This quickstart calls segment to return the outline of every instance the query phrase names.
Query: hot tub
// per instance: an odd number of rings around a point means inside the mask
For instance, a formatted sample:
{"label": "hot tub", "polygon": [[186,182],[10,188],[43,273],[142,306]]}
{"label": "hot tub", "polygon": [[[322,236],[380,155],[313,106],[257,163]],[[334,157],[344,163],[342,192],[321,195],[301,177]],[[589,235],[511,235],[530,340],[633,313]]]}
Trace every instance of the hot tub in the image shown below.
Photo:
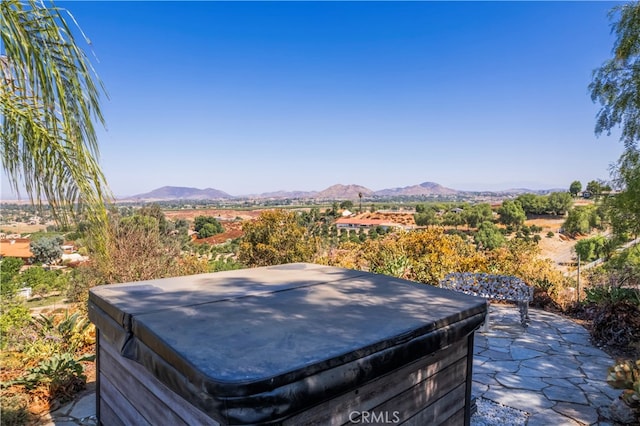
{"label": "hot tub", "polygon": [[486,300],[388,276],[319,265],[301,263],[284,265],[95,287],[89,295],[89,316],[98,329],[97,411],[101,424],[110,425],[300,424],[469,424],[473,334],[486,317]]}

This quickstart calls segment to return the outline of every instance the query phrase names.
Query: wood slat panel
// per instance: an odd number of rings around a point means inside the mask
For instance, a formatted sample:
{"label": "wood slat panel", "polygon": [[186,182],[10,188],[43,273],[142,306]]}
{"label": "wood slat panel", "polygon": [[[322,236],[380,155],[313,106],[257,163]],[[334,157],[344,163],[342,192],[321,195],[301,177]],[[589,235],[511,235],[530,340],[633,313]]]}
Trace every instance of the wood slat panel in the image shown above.
{"label": "wood slat panel", "polygon": [[457,426],[462,425],[464,424],[465,412],[464,407],[444,422],[443,426]]}
{"label": "wood slat panel", "polygon": [[138,376],[133,374],[125,369],[107,353],[103,351],[101,354],[101,377],[107,377],[112,384],[118,389],[120,393],[126,394],[128,400],[144,418],[153,424],[157,424],[160,420],[176,426],[183,426],[188,425],[175,412],[141,383]]}
{"label": "wood slat panel", "polygon": [[[111,383],[107,377],[101,375],[100,382],[100,393],[101,403],[104,402],[104,404],[109,406],[114,413],[116,413],[121,422],[127,425],[146,426],[150,426],[150,424],[128,401],[126,397],[119,392],[115,386]],[[101,423],[108,424],[101,419],[100,419]]]}
{"label": "wood slat panel", "polygon": [[431,377],[422,381],[411,388],[389,399],[382,404],[373,408],[373,412],[398,412],[401,421],[405,421],[426,408],[435,403],[442,398],[446,399],[450,397],[449,393],[458,386],[462,386],[462,397],[461,395],[462,406],[464,406],[464,395],[466,383],[465,381],[467,366],[466,357],[459,360],[455,363],[444,369],[439,371]]}
{"label": "wood slat panel", "polygon": [[[103,374],[111,377],[112,381],[122,387],[123,392],[125,392],[137,401],[134,405],[141,404],[140,411],[154,424],[158,419],[163,424],[169,423],[173,425],[185,424],[190,425],[202,425],[219,426],[218,422],[191,404],[186,400],[171,390],[151,374],[141,365],[120,355],[112,346],[101,342],[101,370]],[[146,411],[142,406],[147,405]],[[151,405],[149,401],[154,401]]]}
{"label": "wood slat panel", "polygon": [[105,426],[126,426],[122,421],[117,415],[105,401],[101,399],[99,402],[100,404],[100,425]]}
{"label": "wood slat panel", "polygon": [[353,411],[367,411],[423,381],[452,364],[466,358],[467,352],[466,339],[374,380],[353,391],[341,395],[335,398],[320,404],[285,420],[282,425],[296,426],[301,424],[310,425],[340,425],[349,422],[349,414]]}
{"label": "wood slat panel", "polygon": [[419,412],[405,422],[403,426],[445,425],[456,426],[461,426],[464,422],[465,385],[461,384],[441,398]]}

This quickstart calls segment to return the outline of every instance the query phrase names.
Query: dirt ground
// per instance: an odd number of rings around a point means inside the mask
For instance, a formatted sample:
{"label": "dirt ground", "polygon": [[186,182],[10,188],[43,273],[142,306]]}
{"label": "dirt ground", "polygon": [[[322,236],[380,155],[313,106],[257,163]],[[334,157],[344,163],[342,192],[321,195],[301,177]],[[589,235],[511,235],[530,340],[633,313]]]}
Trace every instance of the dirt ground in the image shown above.
{"label": "dirt ground", "polygon": [[[573,248],[577,240],[558,233],[564,222],[565,218],[561,216],[549,218],[538,218],[527,220],[524,224],[528,226],[535,225],[541,227],[542,231],[539,234],[541,238],[539,245],[542,256],[553,260],[556,264],[559,270],[566,272],[575,269],[573,265],[574,259],[574,255]],[[547,235],[550,232],[554,232],[553,236],[549,238]]]}
{"label": "dirt ground", "polygon": [[0,229],[5,232],[9,234],[27,234],[44,231],[46,230],[46,225],[42,224],[34,225],[30,225],[26,223],[22,223],[18,223],[4,224],[0,225]]}

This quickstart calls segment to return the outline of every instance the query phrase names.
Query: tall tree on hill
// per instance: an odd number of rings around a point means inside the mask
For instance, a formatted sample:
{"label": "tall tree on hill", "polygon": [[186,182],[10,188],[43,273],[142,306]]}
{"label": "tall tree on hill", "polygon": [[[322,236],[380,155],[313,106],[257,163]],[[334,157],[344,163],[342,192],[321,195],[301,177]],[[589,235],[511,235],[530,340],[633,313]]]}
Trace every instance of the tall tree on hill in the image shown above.
{"label": "tall tree on hill", "polygon": [[622,131],[620,138],[626,147],[635,146],[640,138],[640,2],[626,4],[613,8],[610,13],[610,19],[619,18],[612,24],[612,31],[618,36],[613,47],[614,56],[593,72],[593,80],[589,87],[593,101],[600,104],[601,108],[597,115],[595,131],[598,136],[603,132],[610,134],[613,128],[620,126]]}
{"label": "tall tree on hill", "polygon": [[510,225],[518,228],[523,225],[526,219],[526,215],[521,205],[517,201],[511,200],[505,200],[502,204],[498,210],[499,218],[499,222],[503,224],[508,226]]}
{"label": "tall tree on hill", "polygon": [[609,59],[599,68],[594,71],[593,80],[589,87],[593,101],[600,104],[601,108],[597,116],[595,131],[598,136],[603,132],[610,134],[612,129],[619,126],[621,130],[620,140],[624,143],[625,149],[613,171],[614,184],[621,192],[608,201],[610,219],[616,234],[622,235],[627,234],[636,235],[640,233],[640,175],[640,156],[638,145],[640,138],[640,1],[615,7],[610,13],[611,19],[618,19],[613,22],[612,29],[616,36],[613,48],[613,58]]}
{"label": "tall tree on hill", "polygon": [[576,180],[571,183],[569,190],[570,194],[575,198],[582,189],[582,185],[581,182]]}
{"label": "tall tree on hill", "polygon": [[47,201],[56,217],[61,223],[66,223],[85,208],[90,218],[106,226],[105,200],[110,196],[106,181],[97,161],[98,149],[94,120],[104,124],[99,105],[100,92],[104,90],[85,54],[77,45],[72,32],[63,15],[64,10],[33,0],[5,0],[0,3],[0,152],[3,167],[15,190],[19,194],[22,183],[32,203],[40,207],[43,198]]}

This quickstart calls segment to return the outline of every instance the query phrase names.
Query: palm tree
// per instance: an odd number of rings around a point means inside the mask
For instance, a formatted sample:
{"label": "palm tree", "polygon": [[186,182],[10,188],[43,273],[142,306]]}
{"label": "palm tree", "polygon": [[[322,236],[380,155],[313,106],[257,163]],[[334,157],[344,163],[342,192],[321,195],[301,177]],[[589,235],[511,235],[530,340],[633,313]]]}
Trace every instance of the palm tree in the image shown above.
{"label": "palm tree", "polygon": [[100,93],[104,88],[83,51],[77,46],[72,33],[63,16],[64,10],[35,0],[1,0],[0,5],[0,152],[3,167],[16,193],[23,186],[33,204],[41,208],[43,199],[47,201],[55,217],[64,224],[84,210],[92,220],[106,224],[106,211],[105,202],[111,199],[110,191],[98,163],[98,146],[93,120],[104,123],[99,104]]}

